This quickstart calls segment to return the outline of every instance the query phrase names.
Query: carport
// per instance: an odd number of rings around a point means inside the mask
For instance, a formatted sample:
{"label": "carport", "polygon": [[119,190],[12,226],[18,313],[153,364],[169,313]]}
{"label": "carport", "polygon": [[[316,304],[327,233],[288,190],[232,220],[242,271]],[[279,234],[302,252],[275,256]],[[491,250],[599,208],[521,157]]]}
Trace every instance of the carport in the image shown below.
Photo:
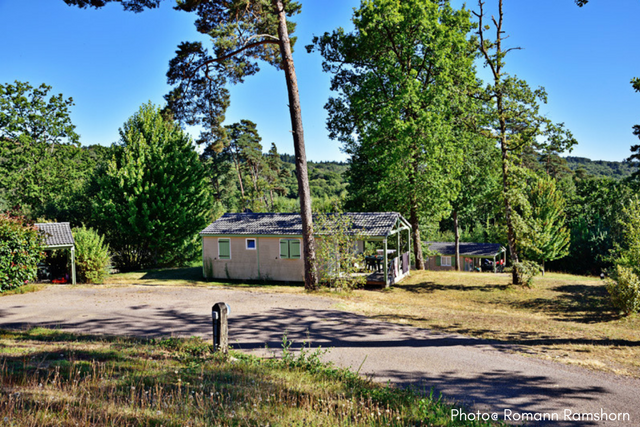
{"label": "carport", "polygon": [[75,242],[70,227],[70,223],[66,222],[60,223],[36,223],[35,225],[38,229],[45,239],[45,244],[44,249],[47,250],[68,249],[69,251],[71,264],[71,281],[74,286],[76,283],[75,252]]}

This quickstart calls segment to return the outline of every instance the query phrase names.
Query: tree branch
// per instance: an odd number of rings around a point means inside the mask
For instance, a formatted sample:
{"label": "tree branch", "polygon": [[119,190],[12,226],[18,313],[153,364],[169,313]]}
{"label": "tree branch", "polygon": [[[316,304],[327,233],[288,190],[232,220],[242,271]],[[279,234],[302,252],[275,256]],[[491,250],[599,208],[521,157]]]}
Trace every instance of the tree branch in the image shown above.
{"label": "tree branch", "polygon": [[247,40],[258,37],[267,37],[271,40],[264,40],[252,43],[248,43],[236,50],[219,57],[208,60],[203,63],[197,67],[192,75],[196,72],[203,67],[207,66],[215,62],[221,62],[232,57],[245,50],[259,46],[267,44],[279,44],[279,38],[277,37],[265,34],[258,35],[254,35]]}

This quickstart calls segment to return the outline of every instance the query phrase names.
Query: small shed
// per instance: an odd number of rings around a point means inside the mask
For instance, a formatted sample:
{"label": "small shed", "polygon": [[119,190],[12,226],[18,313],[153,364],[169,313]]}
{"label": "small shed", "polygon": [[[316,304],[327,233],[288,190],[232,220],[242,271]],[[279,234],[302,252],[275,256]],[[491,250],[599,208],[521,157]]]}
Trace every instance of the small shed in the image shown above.
{"label": "small shed", "polygon": [[70,223],[66,222],[60,223],[36,223],[35,225],[44,236],[45,240],[45,250],[67,249],[70,251],[71,273],[72,284],[76,284],[75,251],[75,242],[70,227]]}
{"label": "small shed", "polygon": [[[250,280],[266,280],[300,282],[304,281],[304,266],[301,216],[297,213],[247,213],[227,213],[204,229],[200,234],[203,240],[203,273],[206,278]],[[399,213],[391,212],[351,212],[342,214],[348,216],[355,231],[367,241],[379,241],[384,248],[380,257],[381,271],[375,273],[376,282],[388,286],[399,281],[409,273],[410,224]],[[387,250],[387,245],[392,238],[397,240],[398,251],[391,255],[391,251]],[[364,249],[364,242],[360,241],[357,247],[361,253]],[[406,232],[406,237],[401,239],[400,232]],[[320,234],[315,238],[323,238]]]}
{"label": "small shed", "polygon": [[482,259],[491,259],[493,262],[493,268],[495,273],[496,260],[502,257],[506,262],[506,250],[502,245],[495,243],[487,243],[459,242],[460,259],[456,260],[455,255],[455,242],[427,242],[428,249],[439,254],[430,256],[427,265],[428,270],[454,270],[457,261],[463,271],[473,271],[479,267]]}

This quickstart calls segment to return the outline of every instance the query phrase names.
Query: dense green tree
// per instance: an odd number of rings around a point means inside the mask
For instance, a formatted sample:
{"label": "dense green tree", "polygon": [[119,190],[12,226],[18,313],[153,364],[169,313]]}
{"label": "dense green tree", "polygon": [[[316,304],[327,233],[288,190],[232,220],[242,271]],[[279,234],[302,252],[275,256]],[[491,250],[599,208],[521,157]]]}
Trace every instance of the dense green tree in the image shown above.
{"label": "dense green tree", "polygon": [[44,193],[46,196],[40,205],[33,206],[32,213],[34,217],[43,218],[60,222],[69,222],[74,226],[86,225],[91,223],[91,201],[98,189],[96,181],[98,176],[103,173],[113,150],[110,146],[93,145],[87,147],[61,146],[56,149],[55,156],[56,163],[51,165],[52,169],[47,176],[46,186],[52,190]]}
{"label": "dense green tree", "polygon": [[353,19],[355,31],[347,34],[342,28],[314,39],[315,46],[324,58],[323,69],[333,74],[331,89],[339,93],[328,101],[330,137],[339,139],[350,156],[348,178],[350,182],[348,208],[358,210],[382,210],[399,211],[409,217],[412,227],[416,268],[424,268],[419,224],[426,218],[438,220],[450,210],[450,201],[460,189],[456,179],[460,169],[462,146],[457,124],[468,111],[468,93],[475,84],[472,53],[467,38],[471,25],[467,10],[453,10],[448,1],[438,2],[419,0],[403,1],[363,0]]}
{"label": "dense green tree", "polygon": [[274,212],[274,193],[276,196],[285,194],[286,190],[284,186],[283,180],[289,176],[289,173],[284,166],[276,147],[275,143],[272,143],[270,150],[265,156],[266,171],[265,172],[266,190],[269,194],[270,207],[270,211]]}
{"label": "dense green tree", "polygon": [[248,120],[242,120],[241,122],[232,124],[225,127],[227,139],[224,150],[228,153],[234,165],[241,194],[242,200],[242,210],[248,207],[248,195],[245,186],[243,173],[247,171],[246,163],[248,158],[253,158],[255,163],[255,158],[262,155],[262,147],[260,144],[261,138],[258,133],[255,123]]}
{"label": "dense green tree", "polygon": [[105,173],[98,181],[100,189],[95,198],[93,205],[95,219],[104,234],[114,254],[114,260],[123,270],[163,264],[170,265],[183,261],[197,252],[197,245],[193,245],[198,233],[211,219],[212,202],[204,168],[188,135],[175,123],[165,121],[158,108],[149,103],[144,105],[120,129],[120,142],[107,166]]}
{"label": "dense green tree", "polygon": [[548,265],[554,269],[580,274],[594,274],[598,275],[612,265],[609,255],[619,237],[620,233],[617,226],[619,215],[630,196],[631,190],[625,182],[609,178],[601,178],[587,177],[583,179],[575,178],[575,192],[567,201],[566,211],[567,225],[571,234],[569,253],[567,257],[553,262]]}
{"label": "dense green tree", "polygon": [[11,206],[21,206],[24,212],[32,214],[41,211],[43,206],[63,193],[68,193],[70,188],[78,183],[77,174],[83,174],[79,167],[82,163],[77,134],[69,116],[73,102],[72,98],[65,99],[62,94],[50,95],[51,87],[43,84],[35,88],[28,83],[16,81],[15,84],[0,84],[0,196]]}
{"label": "dense green tree", "polygon": [[[492,76],[492,81],[485,89],[486,102],[493,108],[490,114],[492,122],[486,136],[492,136],[496,139],[501,151],[502,187],[502,195],[510,256],[513,265],[519,265],[518,227],[524,223],[518,216],[516,205],[526,210],[526,199],[522,193],[522,175],[518,172],[524,151],[529,147],[557,152],[562,152],[571,147],[576,142],[562,124],[556,125],[539,113],[539,102],[546,102],[546,93],[543,88],[532,90],[526,82],[504,72],[506,54],[514,48],[505,49],[503,45],[505,38],[503,27],[504,17],[502,0],[498,0],[498,17],[492,19],[495,29],[495,37],[493,41],[486,38],[486,33],[491,27],[484,22],[484,1],[478,0],[479,12],[474,12],[478,20],[479,49]],[[514,267],[512,280],[514,284],[522,284],[518,269]]]}
{"label": "dense green tree", "polygon": [[640,200],[637,194],[630,198],[623,208],[618,222],[621,230],[619,241],[615,244],[614,257],[614,268],[611,272],[611,280],[607,285],[614,306],[627,314],[640,312]]}
{"label": "dense green tree", "polygon": [[557,188],[554,178],[546,176],[535,176],[528,186],[528,197],[531,209],[530,216],[527,220],[528,226],[521,240],[524,253],[526,259],[533,260],[542,264],[542,273],[544,274],[545,262],[562,258],[569,253],[570,233],[565,226],[565,198]]}

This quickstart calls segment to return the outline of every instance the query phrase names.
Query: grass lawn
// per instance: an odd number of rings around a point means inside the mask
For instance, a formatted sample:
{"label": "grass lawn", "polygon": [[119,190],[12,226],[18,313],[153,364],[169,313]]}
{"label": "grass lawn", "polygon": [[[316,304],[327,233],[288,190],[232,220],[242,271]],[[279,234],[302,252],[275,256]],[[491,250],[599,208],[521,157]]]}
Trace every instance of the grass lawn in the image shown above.
{"label": "grass lawn", "polygon": [[341,308],[377,319],[495,340],[515,345],[517,351],[529,355],[640,378],[640,316],[620,317],[612,307],[604,283],[598,278],[549,273],[537,278],[532,289],[509,286],[511,276],[507,274],[420,271],[412,273],[411,277],[387,291],[357,290],[351,295],[342,297]]}
{"label": "grass lawn", "polygon": [[283,359],[261,359],[233,351],[229,356],[210,352],[210,345],[197,338],[183,339],[149,340],[85,336],[43,329],[33,329],[26,332],[0,331],[0,418],[5,426],[115,425],[147,426],[264,425],[279,426],[404,426],[408,425],[441,426],[476,426],[489,424],[470,422],[451,422],[451,406],[408,390],[400,390],[373,383],[352,372],[319,363],[319,352],[308,351],[295,355],[286,351]]}

